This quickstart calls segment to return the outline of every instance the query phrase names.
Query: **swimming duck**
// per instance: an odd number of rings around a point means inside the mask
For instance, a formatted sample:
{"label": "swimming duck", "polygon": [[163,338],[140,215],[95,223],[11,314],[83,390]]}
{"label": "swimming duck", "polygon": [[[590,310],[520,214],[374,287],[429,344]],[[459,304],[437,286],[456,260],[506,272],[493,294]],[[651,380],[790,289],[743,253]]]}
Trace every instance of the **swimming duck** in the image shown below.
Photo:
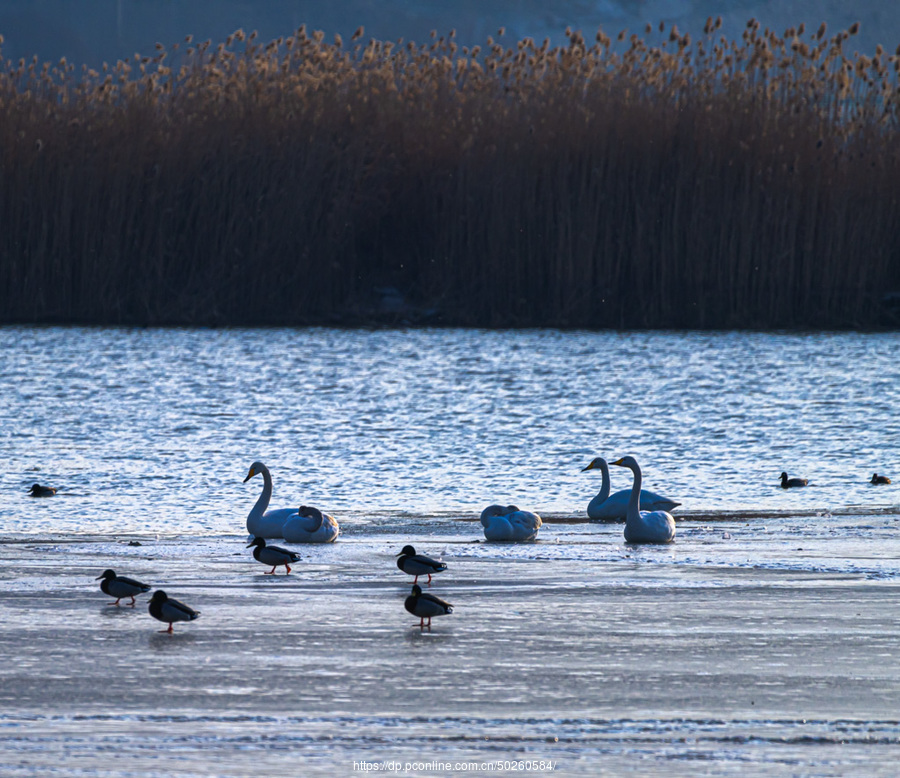
{"label": "swimming duck", "polygon": [[47,497],[54,496],[57,492],[56,488],[45,486],[36,483],[31,486],[29,494],[33,497]]}
{"label": "swimming duck", "polygon": [[876,485],[891,484],[891,480],[889,477],[875,473],[874,473],[870,482],[872,484]]}
{"label": "swimming duck", "polygon": [[270,471],[262,462],[253,462],[243,483],[262,473],[264,484],[262,492],[247,518],[247,529],[251,536],[265,538],[283,538],[283,527],[287,519],[297,515],[297,511],[291,508],[267,510],[272,495],[273,485]]}
{"label": "swimming duck", "polygon": [[610,464],[630,468],[633,473],[633,484],[627,510],[626,521],[624,532],[625,541],[629,543],[668,543],[674,540],[676,530],[674,518],[667,511],[640,511],[639,506],[639,496],[641,491],[642,473],[637,461],[631,456],[625,456]]}
{"label": "swimming duck", "polygon": [[788,478],[787,472],[782,472],[780,477],[781,479],[781,487],[785,489],[799,487],[804,487],[808,485],[808,479],[802,478]]}
{"label": "swimming duck", "polygon": [[404,572],[415,576],[414,583],[417,583],[417,580],[420,575],[428,575],[428,584],[431,584],[432,575],[445,571],[447,567],[446,563],[431,558],[417,553],[412,545],[405,545],[398,556],[397,565],[400,570]]}
{"label": "swimming duck", "polygon": [[[588,517],[593,520],[606,521],[625,520],[631,489],[624,489],[610,495],[610,477],[607,461],[601,457],[595,457],[581,472],[599,468],[602,473],[602,483],[600,492],[590,502],[587,509]],[[681,504],[648,490],[641,489],[639,510],[651,511],[660,510],[669,512]]]}
{"label": "swimming duck", "polygon": [[118,606],[121,598],[131,597],[130,607],[135,607],[135,596],[144,593],[149,592],[152,587],[131,578],[117,575],[113,570],[107,569],[94,580],[101,580],[100,588],[105,594],[117,598],[113,605]]}
{"label": "swimming duck", "polygon": [[302,543],[329,543],[334,541],[340,533],[338,522],[331,515],[323,514],[318,508],[307,506],[301,506],[296,513],[285,521],[282,531],[284,539],[289,542]]}
{"label": "swimming duck", "polygon": [[167,629],[160,632],[173,633],[173,623],[177,621],[192,621],[199,618],[200,612],[194,610],[181,602],[168,597],[164,590],[156,590],[153,594],[148,607],[149,614],[154,618],[169,625]]}
{"label": "swimming duck", "polygon": [[497,505],[489,505],[482,513],[480,519],[484,529],[485,539],[495,541],[530,541],[535,539],[543,521],[537,514],[527,511],[523,511],[514,505],[505,506]]}
{"label": "swimming duck", "polygon": [[255,537],[247,546],[247,548],[254,546],[253,557],[262,564],[268,565],[272,565],[272,570],[263,574],[274,574],[276,567],[282,565],[286,567],[286,574],[290,574],[291,570],[290,563],[294,563],[300,560],[300,556],[293,552],[277,546],[267,546],[264,538],[260,537]]}
{"label": "swimming duck", "polygon": [[[424,593],[419,585],[413,584],[411,595],[405,599],[404,606],[408,612],[420,618],[420,630],[426,627],[431,628],[431,618],[452,613],[453,605],[445,600],[428,593]],[[426,617],[429,622],[425,624]]]}

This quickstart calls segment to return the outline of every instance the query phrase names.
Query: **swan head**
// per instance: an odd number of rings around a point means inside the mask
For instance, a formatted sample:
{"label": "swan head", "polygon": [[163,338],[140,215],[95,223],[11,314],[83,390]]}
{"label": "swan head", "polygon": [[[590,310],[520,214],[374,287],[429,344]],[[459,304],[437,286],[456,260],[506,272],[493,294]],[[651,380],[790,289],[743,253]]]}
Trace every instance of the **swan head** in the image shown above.
{"label": "swan head", "polygon": [[319,509],[309,506],[301,506],[298,510],[298,514],[303,517],[323,520],[323,514]]}
{"label": "swan head", "polygon": [[249,548],[253,546],[257,546],[261,548],[265,547],[266,543],[264,538],[260,537],[254,537],[252,541],[245,548]]}
{"label": "swan head", "polygon": [[415,556],[416,553],[414,548],[410,545],[405,545],[402,549],[398,556]]}
{"label": "swan head", "polygon": [[639,466],[635,458],[629,455],[621,458],[608,464],[619,466],[626,467],[633,470]]}
{"label": "swan head", "polygon": [[99,576],[95,580],[105,579],[112,580],[116,578],[116,574],[112,569],[107,569]]}
{"label": "swan head", "polygon": [[263,472],[267,469],[263,463],[259,462],[255,462],[250,466],[248,474],[244,480],[244,484],[253,477]]}
{"label": "swan head", "polygon": [[582,469],[582,472],[595,469],[599,469],[604,470],[607,466],[606,460],[602,457],[595,457],[587,466]]}

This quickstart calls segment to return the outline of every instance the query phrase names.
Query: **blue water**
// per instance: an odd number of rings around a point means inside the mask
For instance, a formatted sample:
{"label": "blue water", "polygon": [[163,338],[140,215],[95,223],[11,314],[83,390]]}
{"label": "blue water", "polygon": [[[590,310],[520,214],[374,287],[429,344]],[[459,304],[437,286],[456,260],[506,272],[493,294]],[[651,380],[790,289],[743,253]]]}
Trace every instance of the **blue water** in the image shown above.
{"label": "blue water", "polygon": [[[0,438],[8,461],[0,479],[6,509],[2,521],[6,531],[128,531],[225,533],[239,531],[261,487],[258,479],[242,484],[250,463],[260,459],[271,468],[275,484],[273,508],[312,504],[337,516],[361,519],[378,515],[474,517],[487,503],[512,502],[540,513],[584,518],[587,503],[600,487],[599,471],[580,472],[592,457],[634,455],[643,466],[644,486],[682,502],[681,512],[838,512],[852,506],[885,510],[899,506],[898,486],[872,487],[872,472],[900,476],[900,367],[898,334],[856,334],[496,332],[456,330],[154,330],[5,328],[0,331],[2,360]],[[39,502],[24,496],[33,481],[56,486],[64,498]],[[777,484],[781,471],[811,479],[806,490],[783,491]],[[630,471],[613,468],[613,490],[630,487]]]}
{"label": "blue water", "polygon": [[[900,578],[900,486],[870,486],[872,472],[898,476],[898,334],[484,332],[456,330],[156,330],[0,328],[0,442],[6,457],[0,480],[0,775],[123,776],[283,774],[328,775],[361,773],[360,761],[390,765],[394,775],[523,774],[519,760],[535,775],[894,775],[900,732],[896,711],[900,671],[893,659],[900,632],[894,609]],[[645,486],[680,501],[676,542],[662,547],[627,547],[621,525],[586,522],[586,505],[600,486],[599,473],[581,471],[592,457],[628,454],[643,465]],[[265,576],[246,548],[246,517],[263,484],[242,481],[257,458],[273,470],[275,507],[317,506],[339,518],[344,533],[332,546],[302,547],[292,575]],[[166,590],[201,611],[201,618],[161,636],[141,597],[135,608],[112,607],[94,579],[107,566]],[[455,603],[454,612],[423,633],[402,606],[411,580],[396,568],[396,555],[406,542],[448,563],[430,591]],[[486,504],[514,502],[545,517],[537,544],[485,544],[477,516]],[[808,489],[783,491],[777,481],[781,470],[811,479]],[[59,488],[58,496],[37,500],[26,495],[34,481]],[[630,486],[630,472],[613,467],[613,490]],[[427,763],[500,766],[448,770]]]}

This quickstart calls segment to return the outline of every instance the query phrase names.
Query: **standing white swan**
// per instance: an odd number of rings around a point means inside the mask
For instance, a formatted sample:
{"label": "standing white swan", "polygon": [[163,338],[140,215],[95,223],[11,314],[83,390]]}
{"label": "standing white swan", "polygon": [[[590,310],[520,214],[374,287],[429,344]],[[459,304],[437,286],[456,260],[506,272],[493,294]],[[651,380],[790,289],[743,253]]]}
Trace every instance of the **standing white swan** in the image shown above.
{"label": "standing white swan", "polygon": [[642,477],[641,470],[636,460],[630,456],[625,456],[612,463],[613,465],[627,467],[632,470],[634,477],[631,493],[628,505],[624,535],[625,541],[629,543],[667,543],[674,540],[676,530],[674,518],[667,511],[640,511],[639,506],[639,499]]}
{"label": "standing white swan", "polygon": [[[632,489],[624,489],[610,495],[610,488],[611,482],[607,461],[601,457],[595,457],[581,472],[599,468],[602,473],[602,483],[600,492],[589,502],[587,512],[590,519],[601,521],[626,520],[627,508]],[[645,511],[670,511],[682,504],[647,490],[642,489],[640,493],[640,502],[639,509]]]}
{"label": "standing white swan", "polygon": [[244,483],[260,473],[263,477],[264,483],[262,493],[247,517],[247,529],[251,536],[266,538],[282,538],[284,524],[288,518],[297,515],[297,509],[288,508],[266,511],[270,501],[273,489],[271,474],[266,466],[260,462],[253,462]]}
{"label": "standing white swan", "polygon": [[333,516],[322,513],[318,508],[307,506],[301,506],[295,514],[287,519],[283,526],[283,539],[289,542],[300,543],[331,543],[338,537],[340,531],[338,523]]}
{"label": "standing white swan", "polygon": [[495,541],[530,541],[535,539],[542,524],[541,517],[532,512],[519,510],[516,506],[491,505],[484,509],[481,515],[481,522],[484,528],[485,539]]}

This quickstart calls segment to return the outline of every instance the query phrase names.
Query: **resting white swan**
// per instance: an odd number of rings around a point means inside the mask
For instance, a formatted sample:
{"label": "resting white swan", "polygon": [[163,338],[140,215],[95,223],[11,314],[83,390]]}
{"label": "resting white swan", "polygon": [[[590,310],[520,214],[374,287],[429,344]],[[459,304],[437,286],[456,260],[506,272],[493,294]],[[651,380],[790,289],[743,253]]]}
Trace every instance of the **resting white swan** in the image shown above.
{"label": "resting white swan", "polygon": [[273,489],[271,474],[266,466],[260,462],[253,462],[244,483],[258,474],[262,474],[264,482],[262,493],[247,517],[247,529],[251,536],[266,538],[283,538],[283,526],[288,518],[297,515],[297,509],[288,508],[266,511],[270,501]]}
{"label": "resting white swan", "polygon": [[492,505],[484,509],[481,515],[481,522],[484,528],[484,533],[487,540],[506,541],[529,541],[535,539],[539,529],[542,525],[542,520],[537,514],[527,511],[522,511],[513,505],[508,506]]}
{"label": "resting white swan", "polygon": [[629,543],[667,543],[674,540],[676,529],[673,517],[665,511],[640,511],[639,506],[639,499],[642,477],[641,470],[636,460],[629,455],[610,464],[626,467],[632,470],[634,477],[631,493],[628,504],[624,534],[625,541]]}
{"label": "resting white swan", "polygon": [[297,543],[329,543],[334,541],[340,533],[338,522],[331,515],[323,514],[318,508],[307,506],[301,506],[297,512],[285,521],[282,532],[285,541]]}
{"label": "resting white swan", "polygon": [[[600,492],[589,503],[587,511],[589,519],[603,521],[626,520],[627,508],[632,489],[624,489],[610,495],[610,476],[607,461],[601,457],[595,457],[581,472],[599,468],[602,473],[602,484]],[[639,509],[646,511],[670,511],[681,504],[648,490],[642,489],[640,493],[640,502]]]}

